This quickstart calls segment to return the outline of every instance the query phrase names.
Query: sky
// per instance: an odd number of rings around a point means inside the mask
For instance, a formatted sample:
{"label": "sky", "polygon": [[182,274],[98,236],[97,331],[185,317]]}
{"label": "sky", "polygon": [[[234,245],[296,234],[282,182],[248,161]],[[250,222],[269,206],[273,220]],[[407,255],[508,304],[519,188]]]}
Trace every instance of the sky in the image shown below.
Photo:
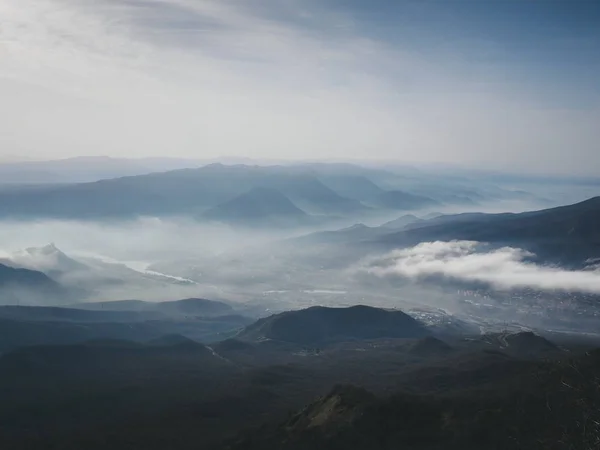
{"label": "sky", "polygon": [[165,156],[206,159],[225,155],[269,159],[353,159],[423,163],[449,163],[500,170],[595,175],[600,162],[600,3],[595,0],[79,0],[0,0],[0,158],[52,159],[89,155],[132,157]]}

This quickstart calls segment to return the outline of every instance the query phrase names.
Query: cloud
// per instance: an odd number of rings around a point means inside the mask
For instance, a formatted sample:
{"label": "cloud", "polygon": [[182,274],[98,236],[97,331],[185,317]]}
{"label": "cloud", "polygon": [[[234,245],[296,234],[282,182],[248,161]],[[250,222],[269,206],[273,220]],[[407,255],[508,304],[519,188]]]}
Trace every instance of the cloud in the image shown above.
{"label": "cloud", "polygon": [[403,277],[413,279],[420,279],[432,276],[441,276],[451,279],[472,282],[482,282],[501,289],[535,288],[545,290],[559,290],[600,294],[600,271],[593,267],[588,270],[574,271],[554,267],[537,265],[526,260],[533,254],[518,248],[507,247],[491,250],[481,243],[472,241],[456,241],[446,242],[438,241],[422,243],[412,248],[395,250],[385,255],[368,261],[362,270],[379,277]]}
{"label": "cloud", "polygon": [[[518,161],[532,170],[586,171],[593,166],[590,160],[596,158],[598,110],[584,111],[540,106],[527,95],[527,87],[508,84],[501,70],[478,70],[477,63],[466,62],[451,52],[421,51],[418,44],[392,42],[365,32],[352,14],[328,6],[327,2],[288,0],[19,0],[0,0],[0,97],[0,147],[10,154],[20,153],[41,158],[94,154],[137,156],[175,155],[187,157],[209,157],[230,154],[262,158],[370,158],[493,164],[501,168]],[[575,143],[579,159],[563,151]]]}

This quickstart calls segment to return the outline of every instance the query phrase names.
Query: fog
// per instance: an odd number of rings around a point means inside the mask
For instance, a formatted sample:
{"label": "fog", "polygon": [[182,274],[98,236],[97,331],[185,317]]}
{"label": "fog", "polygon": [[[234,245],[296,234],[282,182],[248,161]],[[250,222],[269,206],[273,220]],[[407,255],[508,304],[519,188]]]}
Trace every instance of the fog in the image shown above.
{"label": "fog", "polygon": [[[346,306],[361,304],[414,311],[430,320],[438,320],[448,314],[488,326],[499,321],[518,321],[522,324],[548,326],[556,320],[566,320],[566,300],[574,324],[582,324],[581,307],[590,320],[596,314],[593,300],[585,296],[600,294],[600,272],[594,259],[588,262],[588,269],[576,271],[531,262],[532,254],[517,247],[497,248],[475,241],[425,242],[413,247],[385,251],[373,241],[380,232],[377,228],[358,229],[359,235],[344,242],[307,233],[319,229],[252,229],[198,222],[183,218],[145,218],[130,220],[98,221],[41,220],[0,222],[0,264],[42,271],[66,290],[45,296],[32,291],[4,286],[2,303],[46,305],[129,299],[161,301],[193,297],[215,299],[251,306],[268,313],[317,305]],[[460,287],[461,283],[486,287],[479,292]],[[385,220],[371,218],[370,225],[375,227]],[[522,289],[534,290],[524,295]],[[335,225],[325,227],[335,231]]]}

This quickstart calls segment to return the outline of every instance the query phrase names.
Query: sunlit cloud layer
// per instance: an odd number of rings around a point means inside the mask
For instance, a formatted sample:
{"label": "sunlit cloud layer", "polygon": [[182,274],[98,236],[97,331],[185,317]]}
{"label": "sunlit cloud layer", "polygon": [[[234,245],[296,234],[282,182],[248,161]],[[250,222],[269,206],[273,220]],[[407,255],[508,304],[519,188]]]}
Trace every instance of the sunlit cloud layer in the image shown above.
{"label": "sunlit cloud layer", "polygon": [[531,254],[519,248],[506,247],[498,249],[489,249],[480,243],[472,241],[456,241],[446,242],[439,241],[422,243],[412,248],[394,250],[388,254],[368,261],[361,270],[383,278],[398,277],[413,279],[420,279],[432,276],[442,276],[449,279],[473,282],[483,282],[500,289],[535,288],[546,290],[558,290],[593,293],[600,293],[600,272],[597,267],[592,267],[588,270],[567,270],[555,267],[539,265],[526,260]]}

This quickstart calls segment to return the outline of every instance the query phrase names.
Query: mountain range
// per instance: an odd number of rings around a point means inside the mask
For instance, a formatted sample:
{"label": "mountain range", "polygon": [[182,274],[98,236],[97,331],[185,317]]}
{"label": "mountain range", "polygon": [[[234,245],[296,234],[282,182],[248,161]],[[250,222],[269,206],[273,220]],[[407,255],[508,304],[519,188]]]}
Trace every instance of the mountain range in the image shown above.
{"label": "mountain range", "polygon": [[[450,180],[427,177],[426,183],[421,180],[422,174],[394,173],[380,169],[372,169],[349,165],[321,164],[278,166],[259,166],[210,164],[202,167],[148,173],[139,168],[132,169],[130,176],[110,177],[88,182],[68,183],[68,179],[61,183],[28,184],[23,183],[0,187],[0,218],[48,218],[98,219],[136,217],[141,215],[160,216],[186,216],[202,218],[205,213],[209,216],[220,214],[209,212],[212,208],[228,208],[228,204],[241,196],[248,195],[260,204],[267,203],[275,191],[284,196],[299,209],[310,215],[353,216],[370,214],[378,210],[421,210],[437,206],[468,203],[473,206],[478,202],[500,198],[513,199],[514,192],[497,187],[491,188],[483,186],[464,187],[465,180]],[[232,214],[224,214],[226,221]],[[165,164],[167,170],[174,166]],[[75,166],[79,161],[71,161]]]}
{"label": "mountain range", "polygon": [[292,240],[300,245],[317,244],[344,245],[348,248],[359,245],[370,251],[382,251],[413,246],[423,242],[462,240],[484,242],[496,246],[512,246],[522,248],[536,254],[537,261],[575,268],[586,267],[592,259],[600,255],[600,197],[596,197],[571,205],[521,213],[502,213],[498,214],[470,213],[451,215],[437,215],[426,220],[409,214],[379,226],[368,226],[360,224],[338,230],[312,233]]}

